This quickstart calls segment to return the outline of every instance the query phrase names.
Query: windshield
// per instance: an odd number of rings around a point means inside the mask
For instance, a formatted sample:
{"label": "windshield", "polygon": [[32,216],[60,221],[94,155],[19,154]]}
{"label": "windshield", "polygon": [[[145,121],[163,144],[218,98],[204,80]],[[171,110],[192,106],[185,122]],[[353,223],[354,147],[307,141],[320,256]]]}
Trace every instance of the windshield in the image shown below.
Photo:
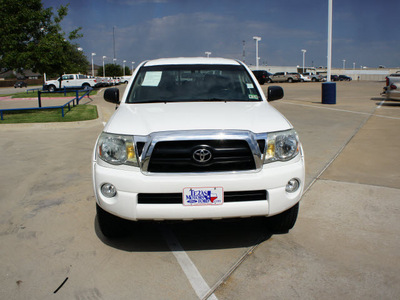
{"label": "windshield", "polygon": [[261,101],[261,98],[252,80],[246,70],[243,66],[227,65],[163,65],[159,66],[142,67],[136,77],[127,99],[127,103],[171,102],[204,101]]}

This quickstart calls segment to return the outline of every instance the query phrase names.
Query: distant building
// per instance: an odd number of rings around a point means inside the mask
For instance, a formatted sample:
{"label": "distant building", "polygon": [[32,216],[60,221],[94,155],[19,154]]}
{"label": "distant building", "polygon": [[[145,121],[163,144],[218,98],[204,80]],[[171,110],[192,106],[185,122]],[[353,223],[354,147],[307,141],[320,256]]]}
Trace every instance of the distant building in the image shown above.
{"label": "distant building", "polygon": [[11,79],[25,80],[28,79],[40,79],[42,78],[42,74],[33,72],[34,71],[28,70],[24,70],[23,74],[13,70],[9,70],[11,71],[7,71],[0,73],[0,80]]}
{"label": "distant building", "polygon": [[[265,70],[271,73],[284,72],[297,72],[297,67],[295,66],[270,66],[260,65],[258,68],[258,70]],[[256,66],[252,65],[251,65],[248,67],[252,70],[257,70]]]}

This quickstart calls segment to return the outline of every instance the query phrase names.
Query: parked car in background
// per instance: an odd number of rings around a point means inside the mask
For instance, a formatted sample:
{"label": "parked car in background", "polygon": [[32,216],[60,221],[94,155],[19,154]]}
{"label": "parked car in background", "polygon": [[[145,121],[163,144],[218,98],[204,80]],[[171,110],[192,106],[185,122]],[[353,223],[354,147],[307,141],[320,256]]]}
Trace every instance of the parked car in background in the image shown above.
{"label": "parked car in background", "polygon": [[23,81],[18,81],[14,84],[14,88],[20,88],[27,87],[27,83]]}
{"label": "parked car in background", "polygon": [[122,76],[121,79],[121,83],[127,84],[129,80],[131,77],[132,76]]}
{"label": "parked car in background", "polygon": [[337,75],[331,75],[331,81],[339,81],[339,76]]}
{"label": "parked car in background", "polygon": [[255,76],[260,84],[262,85],[266,82],[269,82],[269,77],[273,75],[273,74],[265,70],[254,70],[252,71]]}
{"label": "parked car in background", "polygon": [[351,81],[352,79],[351,77],[344,75],[339,75],[338,78],[339,81]]}
{"label": "parked car in background", "polygon": [[387,98],[388,99],[396,98],[400,98],[400,76],[397,75],[398,74],[400,75],[400,73],[397,73],[393,74],[389,75],[391,76],[386,77],[386,86],[384,87],[384,91],[380,94],[383,96]]}
{"label": "parked car in background", "polygon": [[388,76],[391,77],[400,77],[400,71],[397,71],[397,72],[390,75]]}
{"label": "parked car in background", "polygon": [[316,74],[310,72],[306,72],[301,75],[303,75],[309,79],[310,80],[306,80],[309,81],[316,82],[323,81],[324,77],[322,75]]}
{"label": "parked car in background", "polygon": [[289,72],[278,72],[270,76],[268,82],[298,82],[300,81],[300,77],[299,73]]}
{"label": "parked car in background", "polygon": [[311,80],[312,79],[308,76],[304,75],[300,73],[300,81],[303,82],[310,82]]}
{"label": "parked car in background", "polygon": [[[331,75],[331,81],[339,81],[339,76],[337,75]],[[327,80],[327,76],[323,76],[323,80],[326,81]]]}
{"label": "parked car in background", "polygon": [[265,94],[249,68],[241,61],[219,58],[184,58],[180,57],[145,61],[138,66],[122,97],[118,88],[109,88],[104,93],[104,100],[120,105],[105,126],[94,147],[92,164],[94,193],[96,198],[97,218],[101,232],[108,237],[123,235],[127,221],[215,219],[263,216],[267,226],[274,231],[288,232],[295,224],[305,181],[304,155],[298,135],[288,120],[268,103],[283,98],[283,89],[278,86],[269,86]]}

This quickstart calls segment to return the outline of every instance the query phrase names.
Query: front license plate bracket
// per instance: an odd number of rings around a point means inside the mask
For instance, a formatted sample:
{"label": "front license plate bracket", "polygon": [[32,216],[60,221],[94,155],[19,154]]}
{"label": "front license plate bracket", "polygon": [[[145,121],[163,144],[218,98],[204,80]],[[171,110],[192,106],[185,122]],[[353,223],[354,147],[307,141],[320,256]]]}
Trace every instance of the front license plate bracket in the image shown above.
{"label": "front license plate bracket", "polygon": [[195,206],[216,205],[222,205],[224,201],[224,193],[222,187],[188,187],[183,189],[183,206]]}

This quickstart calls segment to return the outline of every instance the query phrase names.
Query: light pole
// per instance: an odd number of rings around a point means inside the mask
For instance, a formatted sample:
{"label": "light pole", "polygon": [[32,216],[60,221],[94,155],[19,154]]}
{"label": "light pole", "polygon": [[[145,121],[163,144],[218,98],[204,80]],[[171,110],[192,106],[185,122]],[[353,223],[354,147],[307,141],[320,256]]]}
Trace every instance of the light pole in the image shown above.
{"label": "light pole", "polygon": [[304,49],[300,50],[303,52],[303,74],[305,71],[305,53],[308,51]]}
{"label": "light pole", "polygon": [[107,56],[103,56],[103,77],[105,77],[105,69],[104,60],[106,57]]}
{"label": "light pole", "polygon": [[346,60],[344,58],[343,63],[343,68],[345,71],[345,64]]}
{"label": "light pole", "polygon": [[95,54],[97,53],[91,53],[92,59],[92,75],[94,78],[94,69],[93,56],[97,55]]}
{"label": "light pole", "polygon": [[131,76],[133,73],[134,67],[134,63],[136,62],[132,61],[131,64],[132,62],[132,72]]}
{"label": "light pole", "polygon": [[354,61],[353,63],[353,70],[355,70],[355,67],[356,63]]}
{"label": "light pole", "polygon": [[323,83],[322,84],[322,95],[321,100],[322,104],[336,104],[336,83],[332,82],[331,81],[331,69],[332,47],[332,20],[333,0],[328,0],[328,38],[327,65],[327,82]]}
{"label": "light pole", "polygon": [[261,37],[255,36],[253,38],[256,42],[256,68],[258,71],[259,65],[259,60],[260,58],[258,54],[258,42],[261,41]]}
{"label": "light pole", "polygon": [[126,60],[123,60],[123,76],[125,76],[125,66]]}
{"label": "light pole", "polygon": [[116,60],[118,59],[114,58],[113,59],[114,66],[116,64]]}
{"label": "light pole", "polygon": [[328,47],[327,56],[327,82],[331,82],[331,68],[332,48],[332,15],[333,5],[332,0],[328,0],[328,44],[327,49]]}
{"label": "light pole", "polygon": [[209,58],[212,53],[213,52],[206,51],[205,53],[207,58]]}

